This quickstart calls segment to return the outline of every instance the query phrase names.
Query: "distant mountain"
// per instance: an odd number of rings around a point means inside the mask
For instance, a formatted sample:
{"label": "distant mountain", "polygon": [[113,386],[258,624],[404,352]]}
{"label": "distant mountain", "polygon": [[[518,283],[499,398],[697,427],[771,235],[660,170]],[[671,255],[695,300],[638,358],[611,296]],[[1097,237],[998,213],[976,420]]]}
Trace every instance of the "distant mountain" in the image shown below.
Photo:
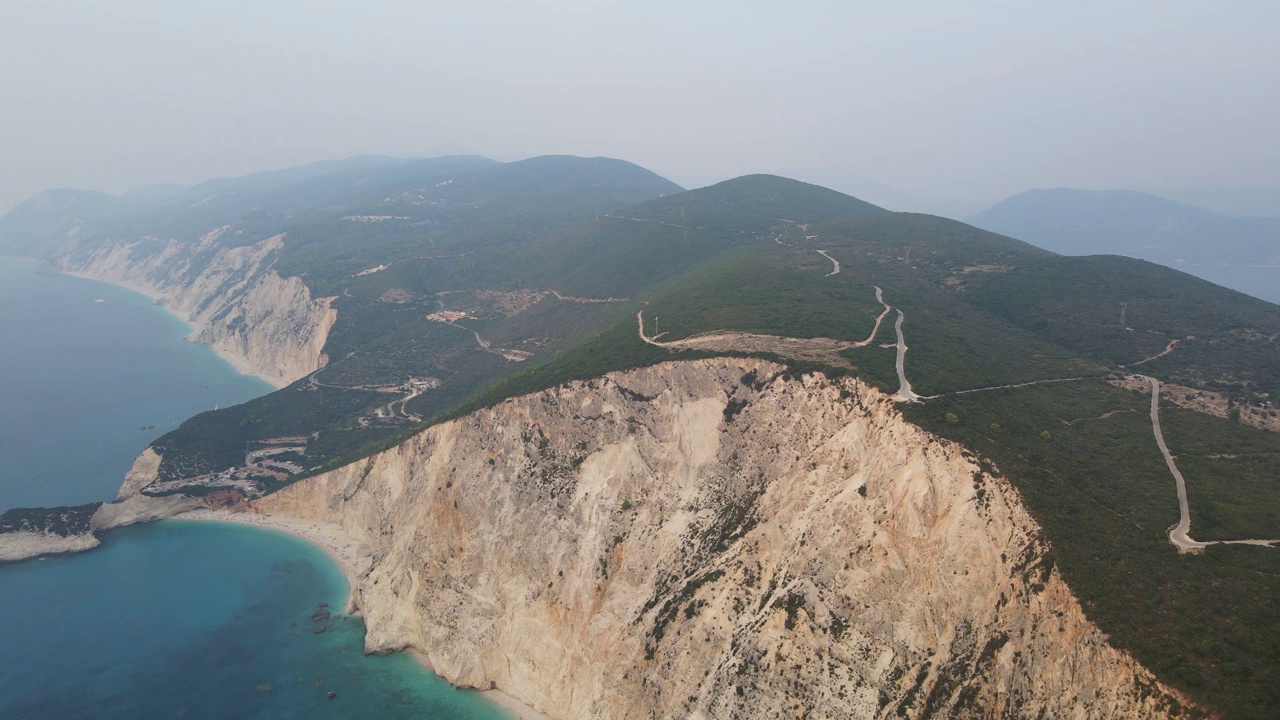
{"label": "distant mountain", "polygon": [[1049,250],[1067,255],[1118,254],[1156,262],[1280,304],[1280,218],[1229,216],[1136,191],[1124,190],[1093,191],[1061,188],[1032,190],[1015,195],[974,216],[969,222],[985,229],[1023,239]]}
{"label": "distant mountain", "polygon": [[125,213],[130,206],[129,202],[101,192],[67,189],[53,189],[38,193],[0,217],[0,254],[17,256],[50,257],[75,243],[88,223],[98,222]]}
{"label": "distant mountain", "polygon": [[121,195],[122,199],[151,203],[160,203],[176,195],[184,190],[186,186],[167,184],[157,184],[135,188]]}
{"label": "distant mountain", "polygon": [[[1196,538],[1219,541],[1277,537],[1280,428],[1280,308],[1166,267],[1113,253],[1212,262],[1267,257],[1266,223],[1229,218],[1139,193],[1032,192],[1007,201],[978,218],[1001,235],[943,217],[890,211],[831,189],[771,175],[749,175],[690,191],[636,165],[616,159],[548,156],[508,163],[466,156],[416,160],[361,158],[202,183],[146,210],[97,194],[46,194],[0,220],[0,241],[31,247],[31,238],[66,238],[50,266],[151,289],[200,328],[197,338],[280,382],[282,389],[241,405],[202,413],[154,441],[150,475],[131,491],[157,501],[232,489],[262,496],[340,469],[358,492],[379,452],[423,446],[424,430],[501,402],[580,380],[603,388],[607,372],[718,355],[751,355],[788,364],[779,382],[748,372],[692,418],[658,385],[618,386],[629,402],[652,403],[683,430],[667,439],[695,454],[720,454],[717,496],[756,486],[765,470],[688,429],[701,423],[736,428],[746,397],[769,388],[791,394],[810,371],[853,376],[883,392],[873,405],[960,445],[982,467],[945,506],[925,464],[894,465],[910,484],[908,532],[915,541],[947,546],[955,537],[927,530],[954,508],[993,514],[989,482],[1007,476],[1044,532],[1018,541],[1016,592],[990,597],[993,608],[1068,607],[1041,594],[1048,578],[1060,573],[1110,640],[1199,704],[1225,717],[1272,718],[1280,704],[1280,655],[1256,630],[1280,626],[1280,586],[1280,556],[1273,548],[1213,545],[1199,558],[1179,554],[1168,533],[1180,515],[1173,479],[1153,435],[1150,376],[1165,383],[1163,432],[1187,474]],[[715,513],[694,496],[616,495],[636,478],[620,474],[590,492],[613,493],[599,518],[623,518],[634,505],[671,502],[642,533],[698,549],[733,546],[774,507],[825,507],[879,513],[857,467],[826,464],[815,451],[830,444],[878,455],[873,439],[852,433],[830,443],[815,436],[760,450],[839,480],[831,497],[755,495]],[[549,508],[544,527],[613,538],[598,575],[583,590],[607,594],[614,562],[634,541],[561,504],[586,493],[575,478],[583,463],[612,467],[615,462],[536,423],[496,425],[477,460],[499,474],[485,479]],[[844,617],[811,602],[806,564],[776,588],[756,575],[778,551],[761,545],[761,561],[738,567],[697,558],[656,577],[678,600],[648,602],[663,619],[644,641],[660,652],[699,611],[696,584],[727,569],[765,590],[734,613],[777,611],[769,632],[807,631],[809,619],[831,617],[831,647],[839,647]],[[868,705],[923,716],[963,705],[960,682],[993,683],[1024,640],[1014,633],[978,643],[947,605],[934,632],[962,658],[944,666],[932,652],[895,677],[912,687]],[[467,506],[446,502],[462,477],[445,467],[414,467],[395,482],[406,491],[385,500],[467,525]],[[645,420],[622,406],[583,403],[571,410],[583,438],[619,429],[620,454],[649,446]],[[875,530],[824,562],[840,567],[860,556],[884,558],[872,580],[938,569],[904,563],[896,535]],[[852,385],[811,406],[817,416],[863,400]],[[787,411],[751,431],[780,438],[798,423]],[[509,464],[516,439],[542,452],[537,465]],[[795,661],[827,681],[836,652]],[[861,603],[846,622],[895,623]],[[1056,620],[1043,627],[1049,644],[1075,645]],[[539,576],[540,591],[561,588],[560,575]],[[961,451],[939,445],[937,462]]]}
{"label": "distant mountain", "polygon": [[[976,201],[962,197],[941,196],[900,189],[840,167],[766,167],[766,173],[806,182],[859,198],[889,210],[927,213],[955,219],[967,217],[986,206],[986,200]],[[700,188],[721,182],[730,178],[724,175],[684,175],[673,177],[687,188]]]}
{"label": "distant mountain", "polygon": [[1207,186],[1205,187],[1175,188],[1162,190],[1153,190],[1154,194],[1184,203],[1208,209],[1223,214],[1244,217],[1265,217],[1280,218],[1280,188]]}

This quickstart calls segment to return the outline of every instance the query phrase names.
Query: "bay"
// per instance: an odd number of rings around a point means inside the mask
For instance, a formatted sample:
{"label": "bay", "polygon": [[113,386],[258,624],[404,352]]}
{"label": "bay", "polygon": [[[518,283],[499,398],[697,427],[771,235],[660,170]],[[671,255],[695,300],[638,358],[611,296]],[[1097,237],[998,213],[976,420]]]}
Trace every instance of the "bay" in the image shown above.
{"label": "bay", "polygon": [[[342,612],[349,589],[343,573],[323,551],[290,535],[257,528],[208,522],[168,521],[108,532],[99,548],[83,554],[0,565],[0,605],[5,610],[0,641],[0,718],[28,720],[191,718],[427,718],[473,720],[508,717],[506,713],[477,692],[456,690],[403,654],[363,655],[364,621]],[[69,504],[111,499],[134,457],[153,439],[196,412],[241,402],[271,390],[264,382],[239,374],[206,347],[182,342],[190,328],[142,296],[104,283],[40,273],[34,261],[0,257],[0,507]]]}

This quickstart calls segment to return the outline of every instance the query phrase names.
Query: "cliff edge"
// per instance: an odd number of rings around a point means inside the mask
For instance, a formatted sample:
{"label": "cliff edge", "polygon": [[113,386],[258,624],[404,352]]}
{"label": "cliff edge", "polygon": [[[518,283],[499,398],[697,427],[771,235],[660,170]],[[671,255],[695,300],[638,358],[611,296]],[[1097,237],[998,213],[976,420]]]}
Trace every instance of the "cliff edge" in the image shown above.
{"label": "cliff edge", "polygon": [[353,586],[352,603],[366,615],[368,652],[413,647],[454,685],[497,689],[555,717],[1086,717],[1176,717],[1183,701],[1090,624],[1054,566],[1050,549],[1010,483],[982,468],[967,452],[902,420],[886,395],[857,380],[788,375],[780,365],[755,360],[716,359],[665,364],[572,384],[515,399],[432,428],[388,451],[253,502],[254,511],[334,522],[373,550],[373,565]]}
{"label": "cliff edge", "polygon": [[250,245],[227,247],[214,244],[220,232],[215,229],[196,243],[146,241],[111,242],[65,254],[54,260],[51,266],[62,272],[112,282],[152,296],[167,309],[194,327],[189,340],[207,344],[242,372],[258,376],[276,387],[282,387],[328,364],[322,350],[338,314],[330,305],[335,298],[315,298],[300,277],[282,277],[272,269],[273,261],[285,242],[282,233]]}

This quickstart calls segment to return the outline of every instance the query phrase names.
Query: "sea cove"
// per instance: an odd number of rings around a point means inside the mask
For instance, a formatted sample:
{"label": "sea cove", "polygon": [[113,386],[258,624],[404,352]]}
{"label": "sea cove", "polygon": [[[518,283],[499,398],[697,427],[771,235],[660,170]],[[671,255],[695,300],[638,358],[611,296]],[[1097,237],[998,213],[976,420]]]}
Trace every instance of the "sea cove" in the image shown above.
{"label": "sea cove", "polygon": [[[105,535],[101,547],[84,554],[0,566],[0,593],[6,612],[5,642],[0,643],[0,717],[9,718],[417,718],[499,718],[507,715],[476,692],[459,691],[425,671],[409,655],[364,656],[362,619],[344,614],[348,580],[324,551],[288,534],[222,523],[173,521],[117,530]],[[194,413],[243,401],[270,390],[265,383],[238,373],[206,347],[182,342],[190,329],[144,297],[107,284],[38,272],[35,261],[0,257],[0,457],[0,509],[23,505],[71,504],[110,499],[133,458],[147,443]]]}

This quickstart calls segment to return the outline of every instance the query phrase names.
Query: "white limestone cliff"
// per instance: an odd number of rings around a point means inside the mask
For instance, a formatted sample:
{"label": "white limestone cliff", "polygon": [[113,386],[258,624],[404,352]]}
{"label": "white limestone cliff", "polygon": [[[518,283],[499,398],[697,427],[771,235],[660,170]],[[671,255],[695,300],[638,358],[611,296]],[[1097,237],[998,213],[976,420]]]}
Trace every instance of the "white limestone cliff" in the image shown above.
{"label": "white limestone cliff", "polygon": [[195,328],[189,340],[207,344],[241,371],[258,376],[280,388],[324,366],[329,361],[322,351],[337,314],[330,304],[336,298],[315,298],[300,277],[282,277],[272,269],[274,258],[283,246],[284,235],[276,235],[251,245],[213,249],[211,242],[188,244],[172,241],[107,242],[84,251],[65,254],[53,261],[53,267],[66,273],[113,282],[149,295]]}
{"label": "white limestone cliff", "polygon": [[135,460],[113,502],[103,504],[93,515],[90,521],[91,532],[98,533],[124,526],[166,519],[187,511],[204,507],[203,499],[180,495],[154,497],[141,494],[141,489],[157,479],[162,456],[149,446]]}
{"label": "white limestone cliff", "polygon": [[[0,562],[13,562],[43,556],[78,553],[96,548],[100,543],[98,535],[110,529],[169,518],[184,512],[205,507],[203,499],[180,495],[153,497],[141,494],[139,490],[156,479],[162,457],[151,448],[147,448],[135,460],[113,502],[100,504],[87,519],[87,523],[55,532],[46,527],[30,527],[30,523],[23,529],[0,532]],[[63,521],[69,517],[64,512]]]}
{"label": "white limestone cliff", "polygon": [[354,583],[351,603],[366,616],[369,652],[413,647],[454,685],[497,689],[554,717],[987,717],[1136,718],[1173,716],[1183,701],[1094,627],[1051,563],[1048,545],[1008,481],[983,473],[966,451],[905,422],[885,395],[856,380],[788,376],[780,366],[757,360],[717,359],[667,363],[536,393],[442,424],[372,458],[292,485],[253,504],[253,511],[336,523],[374,553],[372,567]]}

